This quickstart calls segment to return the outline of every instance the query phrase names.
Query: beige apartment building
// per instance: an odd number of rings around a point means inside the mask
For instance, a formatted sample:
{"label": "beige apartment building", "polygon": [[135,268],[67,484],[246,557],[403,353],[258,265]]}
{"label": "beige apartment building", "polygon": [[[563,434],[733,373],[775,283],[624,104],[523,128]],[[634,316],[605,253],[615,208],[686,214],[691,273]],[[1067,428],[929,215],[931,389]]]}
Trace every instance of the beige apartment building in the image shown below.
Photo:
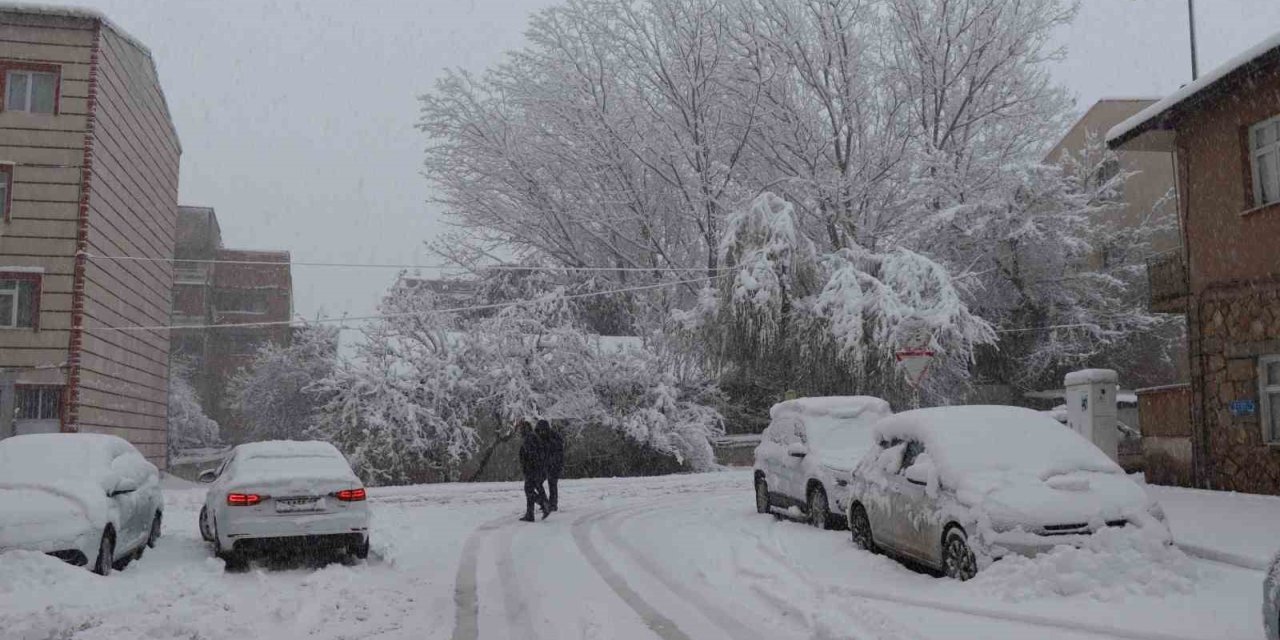
{"label": "beige apartment building", "polygon": [[[31,432],[80,431],[116,434],[130,440],[152,461],[163,466],[166,447],[169,336],[167,330],[121,328],[167,326],[170,320],[173,255],[181,148],[149,50],[97,12],[71,8],[0,8],[0,437]],[[94,256],[127,256],[143,260],[105,260]]]}

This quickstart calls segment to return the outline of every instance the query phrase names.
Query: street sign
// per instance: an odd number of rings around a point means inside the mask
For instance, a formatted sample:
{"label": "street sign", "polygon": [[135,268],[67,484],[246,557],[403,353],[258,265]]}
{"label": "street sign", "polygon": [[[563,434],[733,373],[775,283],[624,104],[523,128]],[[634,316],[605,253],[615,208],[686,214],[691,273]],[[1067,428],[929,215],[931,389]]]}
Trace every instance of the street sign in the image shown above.
{"label": "street sign", "polygon": [[922,323],[906,331],[906,337],[903,341],[903,347],[895,353],[895,359],[906,376],[908,382],[913,386],[918,386],[926,373],[934,355],[933,351],[928,348],[931,337],[931,331]]}
{"label": "street sign", "polygon": [[1250,416],[1255,415],[1256,411],[1256,404],[1253,400],[1245,399],[1243,400],[1235,400],[1230,403],[1230,411],[1233,416],[1237,417]]}

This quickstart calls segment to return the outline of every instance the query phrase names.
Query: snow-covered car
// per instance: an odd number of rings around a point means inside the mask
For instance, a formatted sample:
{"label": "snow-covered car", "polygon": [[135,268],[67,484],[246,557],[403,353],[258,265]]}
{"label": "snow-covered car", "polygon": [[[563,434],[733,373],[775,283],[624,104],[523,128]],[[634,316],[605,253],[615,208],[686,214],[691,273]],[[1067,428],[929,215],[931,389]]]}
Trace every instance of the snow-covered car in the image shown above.
{"label": "snow-covered car", "polygon": [[0,440],[0,551],[23,549],[44,552],[78,566],[86,566],[102,576],[124,568],[133,560],[141,558],[147,546],[154,547],[160,536],[163,502],[158,470],[127,441],[112,435],[76,433],[22,435]]}
{"label": "snow-covered car", "polygon": [[872,427],[877,444],[858,464],[851,479],[851,502],[847,516],[854,543],[869,550],[882,549],[924,564],[956,579],[967,580],[993,560],[1010,553],[1032,555],[1063,545],[1079,545],[1104,527],[1132,527],[1170,543],[1171,537],[1161,507],[1113,461],[1084,437],[1040,412],[1005,406],[957,406],[914,410],[895,414]]}
{"label": "snow-covered car", "polygon": [[767,514],[773,507],[798,508],[815,527],[830,528],[843,522],[847,504],[849,473],[874,442],[871,435],[871,425],[892,413],[889,403],[879,398],[864,396],[799,398],[782,402],[770,408],[771,421],[755,451],[754,476],[757,510]]}
{"label": "snow-covered car", "polygon": [[243,566],[255,551],[322,548],[340,550],[356,558],[366,558],[369,550],[369,515],[364,487],[340,452],[329,443],[316,441],[269,441],[244,444],[235,447],[219,468],[201,473],[198,479],[211,484],[199,516],[198,525],[203,538],[213,543],[216,555],[224,559],[229,567]]}

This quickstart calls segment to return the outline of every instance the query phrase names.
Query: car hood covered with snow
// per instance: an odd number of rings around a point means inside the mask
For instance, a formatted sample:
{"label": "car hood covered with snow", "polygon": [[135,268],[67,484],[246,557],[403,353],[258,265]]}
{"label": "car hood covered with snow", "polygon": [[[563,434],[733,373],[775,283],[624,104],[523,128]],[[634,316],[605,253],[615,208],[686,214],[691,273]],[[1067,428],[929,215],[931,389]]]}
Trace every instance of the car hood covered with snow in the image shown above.
{"label": "car hood covered with snow", "polygon": [[1095,528],[1106,523],[1143,517],[1153,504],[1142,487],[1123,475],[1092,472],[1080,472],[1055,476],[1043,480],[1032,477],[1005,477],[1002,485],[993,486],[984,494],[967,496],[969,505],[980,509],[989,516],[995,529],[1008,529],[1018,526],[1037,528],[1045,526],[1090,525]]}
{"label": "car hood covered with snow", "polygon": [[74,482],[59,486],[43,486],[0,483],[0,549],[23,548],[44,551],[51,551],[76,547],[77,539],[89,532],[96,531],[105,526],[106,510],[102,504],[86,504],[86,495],[92,492],[92,487],[77,486]]}

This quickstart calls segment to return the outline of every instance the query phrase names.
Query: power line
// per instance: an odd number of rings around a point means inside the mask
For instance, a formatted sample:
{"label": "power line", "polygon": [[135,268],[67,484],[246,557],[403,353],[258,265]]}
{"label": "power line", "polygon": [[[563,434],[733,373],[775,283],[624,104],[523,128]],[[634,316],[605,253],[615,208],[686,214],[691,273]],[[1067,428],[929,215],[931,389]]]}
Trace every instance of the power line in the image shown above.
{"label": "power line", "polygon": [[[436,270],[463,270],[468,268],[457,265],[329,262],[248,260],[244,261],[236,260],[162,258],[134,256],[104,256],[83,252],[86,259],[98,261],[123,261],[204,264],[222,264],[262,266],[290,266],[350,268],[413,269]],[[715,267],[711,268],[691,267],[583,267],[557,266],[491,265],[476,268],[480,270],[523,271],[611,272],[646,272],[651,273],[668,272],[687,273],[697,271],[728,271],[733,267]]]}
{"label": "power line", "polygon": [[[309,321],[305,319],[240,323],[193,325],[111,326],[97,326],[83,327],[87,331],[160,331],[210,329],[259,328],[339,322],[356,322],[474,311],[498,309],[529,304],[537,301],[529,299],[509,302],[474,305],[445,309],[434,309],[425,311],[352,317],[345,316],[321,318]],[[576,299],[654,289],[678,285],[706,282],[732,275],[727,273],[718,275],[685,280],[608,290],[565,295],[564,299]]]}

